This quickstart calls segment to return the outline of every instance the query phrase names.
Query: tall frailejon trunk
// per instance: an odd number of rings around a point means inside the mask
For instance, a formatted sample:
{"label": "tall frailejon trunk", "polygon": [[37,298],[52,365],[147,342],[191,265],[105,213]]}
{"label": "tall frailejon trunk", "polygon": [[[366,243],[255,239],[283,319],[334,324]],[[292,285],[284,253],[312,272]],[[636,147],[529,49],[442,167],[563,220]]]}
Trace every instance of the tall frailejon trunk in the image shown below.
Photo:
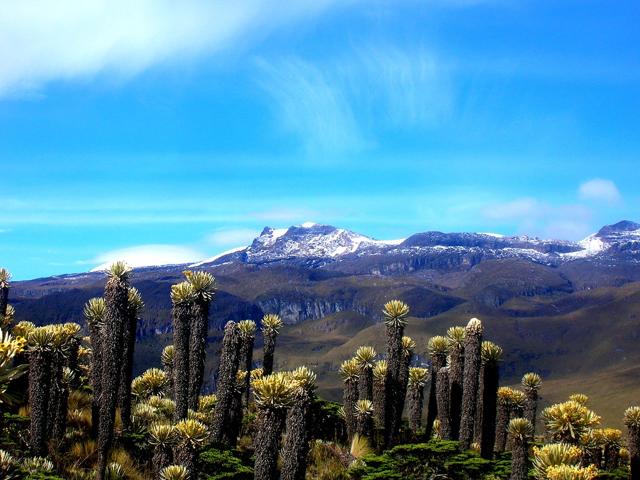
{"label": "tall frailejon trunk", "polygon": [[52,356],[51,367],[50,373],[51,377],[49,388],[49,409],[47,417],[47,438],[59,438],[60,432],[56,430],[56,425],[59,425],[58,414],[62,414],[62,407],[61,402],[63,394],[62,374],[62,370],[64,363],[63,355],[61,350],[55,350]]}
{"label": "tall frailejon trunk", "polygon": [[508,400],[503,398],[498,397],[496,425],[496,431],[494,447],[494,451],[497,453],[501,453],[505,451],[507,436],[507,429],[509,421],[510,411],[510,406]]}
{"label": "tall frailejon trunk", "polygon": [[359,395],[358,398],[360,400],[373,400],[373,374],[371,365],[363,365],[360,369],[360,374],[358,380]]}
{"label": "tall frailejon trunk", "polygon": [[197,478],[197,461],[198,453],[197,449],[185,441],[181,441],[174,449],[174,456],[176,464],[184,466],[190,474],[189,478]]}
{"label": "tall frailejon trunk", "polygon": [[227,436],[230,447],[235,448],[237,443],[237,439],[240,435],[242,428],[242,424],[244,416],[243,402],[244,382],[245,377],[242,378],[241,385],[236,385],[233,395],[229,416],[229,432]]}
{"label": "tall frailejon trunk", "polygon": [[[626,411],[625,422],[628,432],[628,442],[629,456],[631,476],[631,480],[640,480],[640,408],[636,407],[632,407]],[[629,417],[629,412],[634,412],[635,410],[636,416],[635,421]]]}
{"label": "tall frailejon trunk", "polygon": [[49,416],[49,399],[51,375],[51,352],[46,350],[38,349],[33,349],[29,355],[29,392],[31,412],[30,417],[30,427],[31,449],[35,455],[40,456],[46,455],[47,433],[47,420]]}
{"label": "tall frailejon trunk", "polygon": [[437,403],[438,419],[440,423],[440,435],[442,440],[450,440],[452,435],[451,428],[450,405],[450,386],[449,371],[447,367],[442,367],[437,373],[437,382],[436,386],[437,390],[436,395]]}
{"label": "tall frailejon trunk", "polygon": [[198,401],[203,382],[206,353],[206,347],[208,335],[208,321],[210,305],[210,301],[206,298],[198,297],[193,304],[193,313],[191,319],[189,345],[189,384],[188,389],[189,393],[188,408],[197,411]]}
{"label": "tall frailejon trunk", "polygon": [[239,367],[239,352],[240,346],[239,331],[236,323],[230,320],[225,327],[222,351],[220,361],[217,394],[217,402],[214,411],[212,427],[212,441],[215,443],[222,443],[231,444],[231,439],[229,438],[230,428],[230,422],[229,413],[233,404],[236,382],[236,377]]}
{"label": "tall frailejon trunk", "polygon": [[173,456],[171,447],[167,445],[163,444],[159,444],[154,446],[153,454],[152,459],[152,464],[154,475],[153,479],[160,479],[160,471],[164,468],[172,464],[173,460]]}
{"label": "tall frailejon trunk", "polygon": [[163,349],[161,360],[162,365],[167,379],[167,384],[164,390],[164,394],[170,398],[175,399],[174,384],[174,357],[175,351],[173,345],[169,345]]}
{"label": "tall frailejon trunk", "polygon": [[263,375],[267,376],[273,373],[274,358],[274,354],[276,343],[277,333],[269,332],[264,334],[263,357]]}
{"label": "tall frailejon trunk", "polygon": [[385,386],[385,429],[384,433],[385,437],[385,446],[391,446],[399,428],[398,417],[397,413],[400,406],[400,397],[402,390],[402,386],[400,383],[400,372],[402,364],[402,338],[404,330],[404,326],[400,324],[387,325],[387,359],[388,365]]}
{"label": "tall frailejon trunk", "polygon": [[376,379],[376,378],[373,383],[373,394],[374,416],[374,423],[376,427],[380,429],[384,428],[384,423],[385,401],[386,397],[385,390],[385,378]]}
{"label": "tall frailejon trunk", "polygon": [[357,415],[357,428],[356,430],[359,436],[364,437],[371,439],[373,432],[373,418],[371,414],[366,414],[362,413]]}
{"label": "tall frailejon trunk", "polygon": [[255,440],[255,455],[254,478],[262,480],[277,480],[277,464],[281,434],[284,428],[287,413],[285,408],[261,408],[259,412],[258,421],[260,427],[257,432]]}
{"label": "tall frailejon trunk", "polygon": [[438,416],[437,397],[437,374],[446,364],[446,355],[440,354],[431,355],[431,368],[432,374],[431,376],[429,392],[427,408],[427,415],[425,431],[425,440],[427,441],[432,438],[433,428],[433,424]]}
{"label": "tall frailejon trunk", "polygon": [[[480,453],[482,458],[492,459],[496,437],[497,392],[499,385],[499,369],[496,362],[487,362],[482,367],[482,380],[480,411],[481,424],[480,431]],[[502,428],[506,429],[506,424]]]}
{"label": "tall frailejon trunk", "polygon": [[92,436],[97,437],[99,421],[99,410],[102,388],[101,389],[102,381],[101,369],[102,363],[102,330],[100,325],[94,320],[88,319],[88,323],[90,335],[92,355],[90,378],[91,385],[93,393],[92,396],[92,404],[91,408],[92,414]]}
{"label": "tall frailejon trunk", "polygon": [[397,400],[397,405],[395,409],[396,418],[395,421],[396,434],[402,422],[402,415],[404,410],[407,392],[409,377],[409,371],[411,363],[413,359],[413,350],[415,347],[415,342],[409,337],[403,337],[402,340],[403,347],[398,375],[398,384],[400,389]]}
{"label": "tall frailejon trunk", "polygon": [[477,404],[477,393],[479,381],[479,373],[481,361],[481,348],[483,329],[480,320],[473,318],[465,328],[464,365],[463,396],[459,439],[461,451],[469,449],[473,440],[473,435],[475,412]]}
{"label": "tall frailejon trunk", "polygon": [[424,397],[424,385],[415,385],[409,387],[409,426],[415,437],[418,431],[421,427]]}
{"label": "tall frailejon trunk", "polygon": [[98,437],[98,455],[97,480],[104,480],[105,470],[113,438],[115,417],[117,404],[122,360],[124,352],[123,336],[128,320],[128,269],[122,264],[123,272],[117,272],[113,266],[106,286],[104,295],[105,301],[104,330],[101,374],[102,380]]}
{"label": "tall frailejon trunk", "polygon": [[355,406],[358,399],[358,378],[353,378],[345,381],[343,393],[343,405],[347,430],[347,435],[350,442],[357,430],[357,422],[355,412]]}
{"label": "tall frailejon trunk", "polygon": [[8,307],[9,281],[9,273],[4,269],[0,269],[0,318],[4,318],[7,313]]}
{"label": "tall frailejon trunk", "polygon": [[308,391],[304,390],[297,395],[295,402],[288,412],[286,420],[286,435],[282,454],[283,462],[281,474],[281,480],[304,480],[306,476],[307,462],[311,428],[309,415],[312,397]]}
{"label": "tall frailejon trunk", "polygon": [[61,386],[55,407],[54,423],[53,425],[52,438],[58,439],[62,439],[66,432],[68,412],[68,403],[70,383],[73,378],[73,373],[68,367],[64,367],[64,370],[62,376]]}
{"label": "tall frailejon trunk", "polygon": [[464,362],[464,348],[461,344],[453,343],[450,353],[449,380],[450,382],[450,400],[451,436],[453,440],[458,440],[460,428],[462,403]]}
{"label": "tall frailejon trunk", "polygon": [[190,328],[191,305],[189,301],[182,301],[173,304],[173,337],[174,353],[173,372],[174,376],[173,383],[175,406],[174,420],[177,421],[187,418],[189,403],[189,374],[190,370],[189,361],[190,357],[189,350]]}
{"label": "tall frailejon trunk", "polygon": [[538,393],[537,389],[531,388],[525,388],[526,401],[524,411],[524,417],[531,422],[535,429],[536,424],[537,420],[537,413]]}
{"label": "tall frailejon trunk", "polygon": [[513,441],[512,458],[512,468],[510,480],[527,480],[528,476],[528,453],[529,445],[527,439],[519,438],[515,437]]}
{"label": "tall frailejon trunk", "polygon": [[481,363],[479,374],[479,380],[478,393],[476,403],[476,415],[474,421],[474,442],[480,444],[482,436],[482,427],[484,410],[483,410],[485,369],[484,360]]}
{"label": "tall frailejon trunk", "polygon": [[242,324],[244,325],[241,329],[240,363],[240,367],[247,372],[244,382],[242,393],[242,402],[246,408],[249,404],[250,386],[251,378],[250,374],[253,364],[253,351],[255,340],[255,322],[245,320],[238,325]]}
{"label": "tall frailejon trunk", "polygon": [[127,432],[131,430],[131,385],[133,374],[133,365],[137,326],[139,309],[141,308],[141,299],[137,290],[132,287],[129,292],[128,301],[129,299],[127,321],[123,336],[123,344],[125,348],[120,376],[119,397],[119,403],[123,430]]}

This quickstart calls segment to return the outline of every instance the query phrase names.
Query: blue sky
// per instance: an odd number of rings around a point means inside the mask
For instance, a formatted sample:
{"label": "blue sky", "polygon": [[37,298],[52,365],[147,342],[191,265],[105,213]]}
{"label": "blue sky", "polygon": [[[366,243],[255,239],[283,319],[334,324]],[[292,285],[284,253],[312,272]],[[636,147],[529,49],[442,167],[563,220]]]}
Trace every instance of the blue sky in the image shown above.
{"label": "blue sky", "polygon": [[400,238],[419,231],[484,231],[577,239],[621,218],[640,220],[639,174],[640,154],[640,62],[639,3],[630,1],[398,0],[285,2],[261,0],[224,1],[0,1],[0,260],[18,279],[85,270],[120,256],[158,262],[196,260],[248,242],[266,225],[281,227],[311,221],[346,227],[377,238]]}

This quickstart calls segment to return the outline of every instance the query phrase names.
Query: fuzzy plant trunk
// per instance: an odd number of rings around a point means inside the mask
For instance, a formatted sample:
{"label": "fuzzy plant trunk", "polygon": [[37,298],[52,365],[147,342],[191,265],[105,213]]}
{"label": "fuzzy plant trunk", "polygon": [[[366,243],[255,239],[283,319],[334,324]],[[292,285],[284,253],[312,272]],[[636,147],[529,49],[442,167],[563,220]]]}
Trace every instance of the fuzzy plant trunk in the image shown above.
{"label": "fuzzy plant trunk", "polygon": [[217,389],[217,402],[213,413],[212,432],[212,442],[220,444],[224,443],[227,444],[235,443],[235,439],[230,438],[230,418],[229,414],[233,405],[236,390],[236,377],[239,367],[239,357],[240,337],[239,330],[235,322],[229,321],[225,327],[224,337],[219,369],[219,373]]}
{"label": "fuzzy plant trunk", "polygon": [[255,337],[252,335],[243,335],[242,338],[240,350],[240,361],[242,367],[247,373],[244,383],[243,393],[242,391],[243,404],[248,407],[250,396],[251,372],[253,364],[253,350],[255,341]]}
{"label": "fuzzy plant trunk", "polygon": [[53,353],[50,372],[51,378],[49,386],[49,402],[47,418],[47,438],[54,438],[59,439],[62,433],[56,429],[60,426],[60,421],[57,414],[62,414],[62,398],[63,394],[62,371],[64,361],[61,350]]}
{"label": "fuzzy plant trunk", "polygon": [[74,337],[69,340],[68,351],[66,361],[66,366],[73,372],[73,376],[69,388],[72,389],[78,389],[80,386],[80,376],[79,359],[78,361],[79,354],[80,342],[78,338]]}
{"label": "fuzzy plant trunk", "polygon": [[[56,390],[55,403],[51,405],[54,409],[51,438],[58,439],[62,439],[66,433],[68,410],[69,384],[63,381],[62,374],[62,367],[60,363],[60,374],[55,376],[58,383]],[[61,362],[62,358],[58,360]]]}
{"label": "fuzzy plant trunk", "polygon": [[259,415],[257,421],[260,426],[256,434],[254,445],[255,445],[255,455],[254,478],[262,480],[277,480],[277,465],[281,435],[285,425],[286,415],[286,409],[282,408],[260,408]]}
{"label": "fuzzy plant trunk", "polygon": [[188,409],[197,410],[200,392],[203,384],[205,362],[206,356],[206,347],[208,335],[208,322],[210,306],[210,301],[204,298],[200,297],[192,304],[193,311],[191,319],[189,345],[189,368]]}
{"label": "fuzzy plant trunk", "polygon": [[472,325],[473,320],[465,329],[464,364],[463,395],[459,438],[461,450],[468,450],[473,440],[473,434],[475,413],[477,404],[477,393],[479,382],[479,373],[481,362],[482,328],[478,321]]}
{"label": "fuzzy plant trunk", "polygon": [[6,315],[8,307],[8,300],[9,288],[8,286],[4,286],[0,288],[0,316],[3,317]]}
{"label": "fuzzy plant trunk", "polygon": [[198,449],[186,441],[182,441],[174,448],[174,458],[176,464],[184,466],[189,473],[189,479],[198,479]]}
{"label": "fuzzy plant trunk", "polygon": [[452,435],[451,428],[450,403],[450,384],[449,371],[447,367],[442,367],[437,373],[437,390],[436,395],[437,403],[438,419],[440,423],[440,436],[442,440],[450,440]]}
{"label": "fuzzy plant trunk", "polygon": [[[509,417],[508,421],[515,418],[519,418],[523,417],[523,408],[515,405],[512,405],[509,411]],[[507,436],[505,449],[508,451],[511,451],[513,447],[513,438],[507,431]]]}
{"label": "fuzzy plant trunk", "polygon": [[173,464],[173,453],[171,447],[168,445],[159,444],[154,446],[153,454],[152,459],[152,466],[154,474],[154,479],[160,479],[160,471],[169,465]]}
{"label": "fuzzy plant trunk", "polygon": [[436,399],[437,391],[437,374],[446,364],[446,355],[439,354],[431,355],[431,371],[433,372],[431,376],[428,400],[426,425],[425,430],[425,440],[427,441],[431,439],[433,432],[433,424],[438,416],[437,397]]}
{"label": "fuzzy plant trunk", "polygon": [[[491,459],[493,455],[496,438],[497,393],[499,385],[499,371],[498,364],[494,362],[490,362],[483,365],[481,369],[482,374],[481,381],[482,381],[481,394],[478,413],[481,419],[479,444],[480,442],[480,454],[482,458]],[[501,427],[506,431],[506,425]]]}
{"label": "fuzzy plant trunk", "polygon": [[604,459],[604,466],[605,470],[610,471],[616,469],[619,465],[619,457],[620,447],[617,445],[611,443],[607,443],[604,448],[604,453],[603,451]]}
{"label": "fuzzy plant trunk", "polygon": [[358,381],[359,395],[359,400],[373,400],[373,373],[371,365],[363,365],[360,370]]}
{"label": "fuzzy plant trunk", "polygon": [[229,415],[230,415],[229,422],[229,432],[227,437],[229,440],[229,447],[235,448],[237,441],[242,429],[242,424],[244,416],[243,401],[243,395],[244,389],[237,387],[233,394],[233,398]]}
{"label": "fuzzy plant trunk", "polygon": [[137,324],[137,311],[130,306],[126,326],[123,337],[123,344],[125,349],[120,376],[119,397],[118,402],[120,409],[122,425],[123,430],[127,432],[131,431],[131,406],[132,402],[131,393],[131,385],[133,374],[133,366]]}
{"label": "fuzzy plant trunk", "polygon": [[533,426],[535,431],[537,419],[538,390],[533,388],[525,388],[526,401],[524,409],[524,418],[530,421]]}
{"label": "fuzzy plant trunk", "polygon": [[92,435],[95,439],[97,436],[99,421],[99,408],[102,391],[102,377],[101,373],[102,359],[102,330],[95,322],[88,322],[91,344],[92,355],[90,377],[90,381],[92,389],[92,403],[91,407],[92,417]]}
{"label": "fuzzy plant trunk", "polygon": [[403,361],[403,354],[402,339],[404,332],[404,326],[401,324],[392,324],[386,326],[387,342],[387,359],[388,365],[385,383],[385,416],[384,443],[386,447],[390,447],[399,430],[398,413],[401,403],[402,386],[400,382],[400,372]]}
{"label": "fuzzy plant trunk", "polygon": [[189,348],[191,305],[189,302],[173,304],[173,340],[174,350],[173,373],[173,384],[175,407],[174,420],[177,422],[187,418],[189,403],[189,356]]}
{"label": "fuzzy plant trunk", "polygon": [[357,422],[355,410],[355,406],[358,399],[358,378],[355,378],[345,380],[343,392],[343,406],[347,431],[347,436],[350,443],[357,430]]}
{"label": "fuzzy plant trunk", "polygon": [[528,476],[528,457],[529,443],[526,438],[514,438],[513,442],[512,457],[512,464],[510,480],[527,480]]}
{"label": "fuzzy plant trunk", "polygon": [[396,418],[395,420],[396,430],[398,430],[402,422],[402,416],[405,406],[408,387],[409,374],[409,370],[413,357],[413,353],[409,353],[403,352],[400,364],[400,368],[398,378],[398,383],[400,390],[397,401],[398,403],[395,410]]}
{"label": "fuzzy plant trunk", "polygon": [[29,355],[29,393],[31,413],[30,416],[30,426],[31,448],[34,455],[41,456],[46,455],[47,439],[47,420],[50,414],[49,407],[49,399],[51,375],[51,352],[44,350],[32,350]]}
{"label": "fuzzy plant trunk", "polygon": [[505,451],[507,436],[507,431],[510,415],[510,406],[504,401],[497,400],[497,407],[496,430],[494,449],[495,453],[501,453]]}
{"label": "fuzzy plant trunk", "polygon": [[374,379],[373,384],[373,398],[374,420],[375,427],[378,429],[384,429],[385,407],[385,402],[386,398],[385,389],[385,378],[379,379]]}
{"label": "fuzzy plant trunk", "polygon": [[424,397],[424,385],[414,385],[409,388],[409,392],[408,396],[409,400],[409,424],[410,428],[415,438],[422,425],[422,417]]}
{"label": "fuzzy plant trunk", "polygon": [[485,366],[483,362],[481,365],[479,375],[479,380],[478,393],[476,402],[476,414],[474,420],[474,442],[480,444],[482,436],[482,427],[484,411],[483,404],[484,400],[485,376]]}
{"label": "fuzzy plant trunk", "polygon": [[283,461],[281,475],[281,480],[305,480],[306,476],[307,460],[311,430],[310,419],[310,409],[313,397],[306,391],[298,395],[295,402],[288,412],[286,420],[286,435],[282,455]]}
{"label": "fuzzy plant trunk", "polygon": [[463,390],[464,354],[464,349],[462,345],[454,344],[450,352],[449,380],[450,384],[450,400],[451,436],[452,440],[458,440],[460,428]]}
{"label": "fuzzy plant trunk", "polygon": [[269,375],[273,372],[274,358],[274,354],[276,343],[277,333],[272,331],[270,332],[265,332],[263,342],[264,340],[263,349],[263,375],[265,376]]}
{"label": "fuzzy plant trunk", "polygon": [[113,439],[115,418],[120,380],[121,367],[124,353],[123,337],[128,321],[128,295],[129,285],[127,280],[114,275],[109,278],[105,290],[105,306],[102,363],[101,371],[102,383],[102,389],[100,401],[98,436],[97,448],[98,452],[97,480],[104,480],[105,471],[108,459],[108,455]]}
{"label": "fuzzy plant trunk", "polygon": [[640,480],[640,425],[635,425],[627,425],[628,431],[628,443],[631,478],[633,480]]}
{"label": "fuzzy plant trunk", "polygon": [[373,419],[372,415],[368,414],[362,414],[357,417],[357,432],[359,436],[369,438],[367,439],[372,439],[373,431]]}

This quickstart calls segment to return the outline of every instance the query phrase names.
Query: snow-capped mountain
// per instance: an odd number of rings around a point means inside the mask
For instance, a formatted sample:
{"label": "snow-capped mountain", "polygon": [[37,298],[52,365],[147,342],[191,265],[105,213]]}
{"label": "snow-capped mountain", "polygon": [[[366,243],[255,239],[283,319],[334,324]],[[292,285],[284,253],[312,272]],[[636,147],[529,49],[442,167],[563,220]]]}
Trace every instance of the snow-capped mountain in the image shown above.
{"label": "snow-capped mountain", "polygon": [[[545,265],[558,265],[578,260],[609,261],[610,256],[625,257],[625,262],[640,263],[640,224],[628,221],[622,221],[606,227],[580,241],[549,240],[526,236],[505,236],[494,233],[445,233],[434,231],[414,234],[405,239],[391,240],[378,240],[347,229],[309,222],[286,228],[265,227],[259,236],[254,239],[250,245],[237,247],[189,265],[189,267],[213,266],[232,263],[257,264],[282,261],[291,262],[306,262],[310,265],[321,266],[360,262],[393,262],[397,270],[399,262],[404,264],[398,271],[410,271],[423,268],[438,268],[469,267],[486,260],[510,258],[522,259]],[[380,272],[376,266],[371,272]],[[155,268],[151,265],[141,268]]]}

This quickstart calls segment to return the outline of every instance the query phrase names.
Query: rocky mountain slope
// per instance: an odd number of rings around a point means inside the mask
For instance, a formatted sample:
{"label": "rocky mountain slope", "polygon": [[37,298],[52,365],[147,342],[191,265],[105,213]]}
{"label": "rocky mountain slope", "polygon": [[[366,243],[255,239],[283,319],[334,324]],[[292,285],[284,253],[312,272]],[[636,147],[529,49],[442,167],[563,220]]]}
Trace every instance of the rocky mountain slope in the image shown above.
{"label": "rocky mountain slope", "polygon": [[[289,326],[283,332],[277,361],[285,368],[302,362],[312,364],[320,373],[324,394],[337,396],[337,367],[359,344],[370,343],[385,348],[380,311],[384,301],[397,297],[411,305],[413,315],[407,332],[423,345],[430,335],[443,333],[448,326],[465,323],[471,315],[483,318],[490,336],[504,345],[507,355],[502,370],[507,379],[515,381],[526,369],[539,369],[551,382],[550,398],[582,375],[602,380],[593,383],[594,395],[616,384],[621,398],[640,393],[640,382],[630,382],[627,377],[640,374],[632,368],[640,359],[640,282],[640,232],[640,224],[625,221],[604,227],[581,242],[545,240],[523,236],[505,237],[492,234],[424,232],[402,240],[380,241],[340,228],[309,223],[284,229],[266,228],[250,245],[193,265],[151,266],[134,270],[133,282],[145,299],[146,306],[138,332],[137,370],[157,363],[160,350],[171,340],[169,287],[180,279],[184,268],[208,269],[217,277],[219,288],[210,317],[210,348],[212,355],[218,347],[221,326],[229,319],[259,319],[265,312],[278,312]],[[40,322],[82,321],[82,306],[89,298],[102,294],[104,275],[101,271],[16,282],[10,296],[20,318]],[[212,379],[216,368],[212,362],[209,373]],[[611,399],[604,409],[616,404]]]}

